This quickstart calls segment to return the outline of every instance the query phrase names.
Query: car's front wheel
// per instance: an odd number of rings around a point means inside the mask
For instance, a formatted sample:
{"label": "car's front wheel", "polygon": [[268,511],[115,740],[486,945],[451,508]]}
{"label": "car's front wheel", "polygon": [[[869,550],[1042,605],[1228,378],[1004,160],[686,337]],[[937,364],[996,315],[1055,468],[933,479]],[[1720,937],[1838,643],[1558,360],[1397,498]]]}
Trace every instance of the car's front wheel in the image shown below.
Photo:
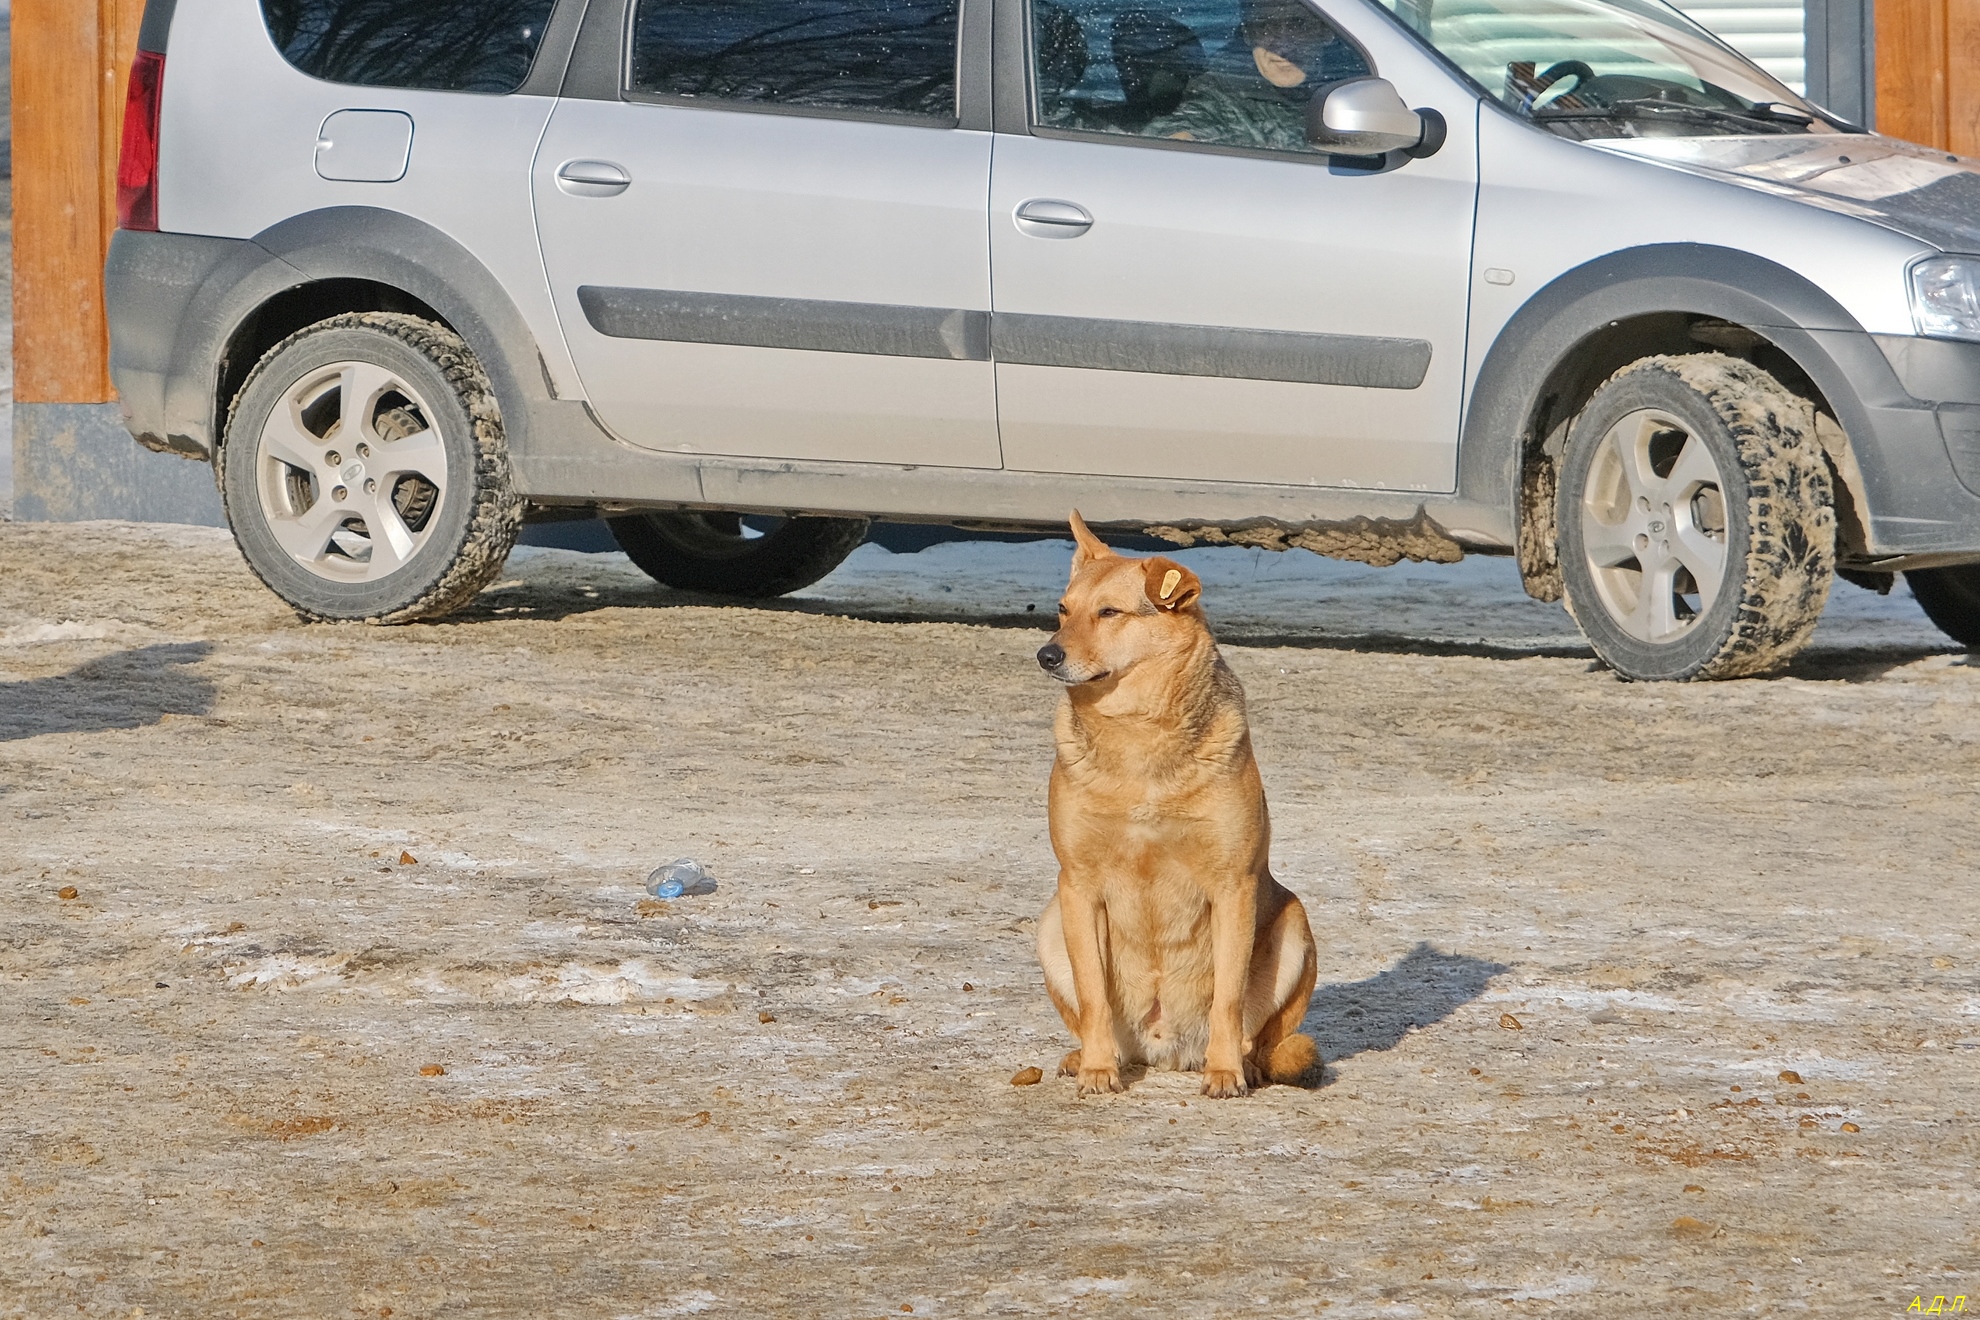
{"label": "car's front wheel", "polygon": [[363,313],[338,316],[304,328],[269,351],[254,368],[233,404],[221,453],[221,488],[227,516],[248,566],[273,590],[306,618],[394,623],[442,615],[471,599],[499,573],[517,536],[522,506],[512,490],[499,412],[487,377],[467,344],[445,326],[403,314]]}
{"label": "car's front wheel", "polygon": [[745,521],[736,513],[655,510],[607,519],[612,534],[634,564],[663,584],[680,589],[749,598],[768,598],[796,591],[825,577],[865,540],[869,524],[865,519],[798,517]]}
{"label": "car's front wheel", "polygon": [[1596,391],[1571,428],[1561,466],[1557,515],[1567,605],[1602,660],[1623,677],[1642,680],[1713,679],[1763,673],[1781,666],[1808,641],[1826,602],[1834,571],[1834,516],[1830,478],[1808,405],[1752,363],[1718,354],[1644,358],[1616,373]]}

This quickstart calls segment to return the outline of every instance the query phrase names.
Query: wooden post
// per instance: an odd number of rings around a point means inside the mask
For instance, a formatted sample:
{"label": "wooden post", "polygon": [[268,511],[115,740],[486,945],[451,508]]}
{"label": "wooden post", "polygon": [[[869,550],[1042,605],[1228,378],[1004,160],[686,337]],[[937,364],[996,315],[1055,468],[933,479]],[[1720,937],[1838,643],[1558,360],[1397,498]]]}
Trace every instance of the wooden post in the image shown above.
{"label": "wooden post", "polygon": [[1876,0],[1876,126],[1880,132],[1967,155],[1980,155],[1980,5],[1970,0]]}
{"label": "wooden post", "polygon": [[15,400],[24,403],[100,403],[114,399],[108,372],[108,334],[102,292],[102,270],[115,220],[116,172],[126,82],[142,16],[143,0],[15,0],[12,9],[12,63],[14,159],[14,340]]}

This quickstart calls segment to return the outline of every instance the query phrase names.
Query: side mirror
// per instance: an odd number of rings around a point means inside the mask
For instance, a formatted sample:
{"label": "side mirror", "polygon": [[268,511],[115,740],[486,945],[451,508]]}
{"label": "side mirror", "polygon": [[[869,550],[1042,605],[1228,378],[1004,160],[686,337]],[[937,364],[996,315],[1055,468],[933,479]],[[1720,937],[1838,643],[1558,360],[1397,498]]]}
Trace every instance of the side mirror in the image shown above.
{"label": "side mirror", "polygon": [[1336,156],[1377,156],[1399,150],[1416,159],[1433,155],[1444,144],[1447,126],[1442,115],[1433,109],[1411,110],[1388,80],[1370,76],[1330,83],[1317,89],[1307,108],[1306,135],[1310,144]]}

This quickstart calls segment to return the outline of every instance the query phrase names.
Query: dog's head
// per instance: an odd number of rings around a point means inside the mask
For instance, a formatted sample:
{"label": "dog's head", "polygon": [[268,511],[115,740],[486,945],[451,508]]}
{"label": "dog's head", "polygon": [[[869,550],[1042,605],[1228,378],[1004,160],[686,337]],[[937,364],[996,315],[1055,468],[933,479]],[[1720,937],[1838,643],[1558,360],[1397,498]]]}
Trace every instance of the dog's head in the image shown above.
{"label": "dog's head", "polygon": [[1059,606],[1059,628],[1036,656],[1041,667],[1059,681],[1074,686],[1119,677],[1140,662],[1186,648],[1201,634],[1200,581],[1192,571],[1165,557],[1142,559],[1119,555],[1093,535],[1076,510],[1069,519],[1076,543],[1069,582]]}

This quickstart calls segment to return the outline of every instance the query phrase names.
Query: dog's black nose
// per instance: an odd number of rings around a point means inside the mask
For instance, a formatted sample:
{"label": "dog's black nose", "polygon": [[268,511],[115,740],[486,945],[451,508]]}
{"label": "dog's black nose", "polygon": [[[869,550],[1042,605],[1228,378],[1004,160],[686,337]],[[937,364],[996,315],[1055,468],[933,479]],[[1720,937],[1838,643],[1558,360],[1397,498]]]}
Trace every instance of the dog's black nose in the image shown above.
{"label": "dog's black nose", "polygon": [[1056,643],[1048,643],[1037,652],[1037,660],[1042,669],[1049,670],[1055,669],[1064,663],[1066,656],[1064,649]]}

